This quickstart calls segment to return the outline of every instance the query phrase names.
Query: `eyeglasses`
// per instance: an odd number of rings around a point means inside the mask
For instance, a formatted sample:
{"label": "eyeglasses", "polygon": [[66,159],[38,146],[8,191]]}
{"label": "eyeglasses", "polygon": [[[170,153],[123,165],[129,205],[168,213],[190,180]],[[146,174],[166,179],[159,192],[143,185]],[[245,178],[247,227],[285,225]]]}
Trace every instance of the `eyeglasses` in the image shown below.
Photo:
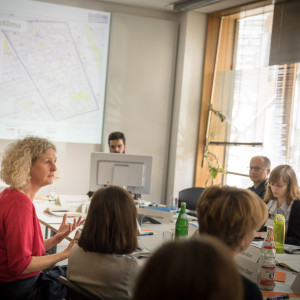
{"label": "eyeglasses", "polygon": [[268,168],[255,167],[251,167],[250,165],[249,169],[252,171],[253,170],[257,172],[259,172],[263,170],[268,170]]}
{"label": "eyeglasses", "polygon": [[274,184],[270,182],[267,184],[272,187],[282,188],[286,186],[287,186],[287,184],[283,185]]}

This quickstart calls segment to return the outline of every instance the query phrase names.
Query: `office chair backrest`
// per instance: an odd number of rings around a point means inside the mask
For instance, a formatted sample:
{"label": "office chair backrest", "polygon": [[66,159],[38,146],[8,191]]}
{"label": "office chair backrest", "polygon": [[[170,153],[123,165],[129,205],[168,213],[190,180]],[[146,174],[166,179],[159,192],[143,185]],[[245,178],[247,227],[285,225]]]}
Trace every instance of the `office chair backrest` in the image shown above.
{"label": "office chair backrest", "polygon": [[178,206],[180,209],[181,203],[182,202],[186,202],[186,208],[189,210],[195,211],[196,209],[197,203],[200,197],[200,196],[204,190],[204,188],[198,187],[191,187],[193,188],[188,188],[183,190],[179,192],[178,202]]}
{"label": "office chair backrest", "polygon": [[67,286],[68,295],[67,299],[70,300],[98,300],[100,299],[89,292],[80,287],[76,284],[70,280],[65,277],[61,276],[60,275],[57,279],[61,282],[66,286]]}

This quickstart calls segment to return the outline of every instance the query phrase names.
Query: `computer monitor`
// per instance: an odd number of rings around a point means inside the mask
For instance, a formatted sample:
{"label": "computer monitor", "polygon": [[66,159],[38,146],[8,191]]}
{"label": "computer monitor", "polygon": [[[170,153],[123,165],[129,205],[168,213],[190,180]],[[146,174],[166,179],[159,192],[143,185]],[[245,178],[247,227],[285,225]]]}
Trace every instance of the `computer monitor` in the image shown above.
{"label": "computer monitor", "polygon": [[90,177],[90,192],[94,192],[101,187],[111,185],[122,186],[127,190],[134,194],[150,194],[151,177],[152,167],[152,156],[133,155],[113,153],[91,152]]}

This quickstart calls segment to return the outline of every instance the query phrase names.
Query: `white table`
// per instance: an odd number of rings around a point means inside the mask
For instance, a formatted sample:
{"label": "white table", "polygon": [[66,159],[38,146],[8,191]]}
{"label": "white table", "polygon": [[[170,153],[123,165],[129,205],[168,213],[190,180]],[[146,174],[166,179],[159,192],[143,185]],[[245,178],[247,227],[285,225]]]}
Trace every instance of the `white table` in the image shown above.
{"label": "white table", "polygon": [[[174,231],[175,227],[175,223],[159,224],[143,223],[141,229],[144,230],[150,230],[154,232],[154,235],[138,236],[138,243],[140,248],[146,248],[152,252],[159,248],[163,243],[163,231]],[[50,231],[52,235],[56,233],[62,221],[62,217],[53,217],[48,215],[44,213],[44,209],[48,207],[49,205],[53,206],[53,202],[49,201],[34,201],[34,203],[40,223],[46,226]],[[292,293],[290,287],[295,278],[297,273],[284,269],[280,267],[277,267],[277,270],[286,272],[286,282],[277,282],[274,290],[275,292],[288,293]],[[190,238],[197,229],[198,228],[194,225],[189,225],[189,236]],[[71,241],[74,236],[75,232],[74,230],[66,239]],[[300,255],[292,255],[296,260],[299,259],[300,261]],[[69,222],[72,222],[73,218],[68,218]],[[143,263],[146,261],[144,259]]]}

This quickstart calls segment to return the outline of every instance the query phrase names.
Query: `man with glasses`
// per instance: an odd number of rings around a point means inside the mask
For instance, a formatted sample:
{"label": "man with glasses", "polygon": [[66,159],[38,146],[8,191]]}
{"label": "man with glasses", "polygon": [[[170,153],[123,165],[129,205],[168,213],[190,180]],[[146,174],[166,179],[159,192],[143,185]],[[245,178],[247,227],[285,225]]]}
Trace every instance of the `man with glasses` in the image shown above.
{"label": "man with glasses", "polygon": [[255,193],[261,198],[264,199],[264,196],[266,192],[267,180],[270,170],[271,163],[269,159],[267,157],[263,156],[256,156],[251,158],[250,164],[250,168],[249,172],[250,178],[252,181],[254,185],[252,187],[248,188]]}

